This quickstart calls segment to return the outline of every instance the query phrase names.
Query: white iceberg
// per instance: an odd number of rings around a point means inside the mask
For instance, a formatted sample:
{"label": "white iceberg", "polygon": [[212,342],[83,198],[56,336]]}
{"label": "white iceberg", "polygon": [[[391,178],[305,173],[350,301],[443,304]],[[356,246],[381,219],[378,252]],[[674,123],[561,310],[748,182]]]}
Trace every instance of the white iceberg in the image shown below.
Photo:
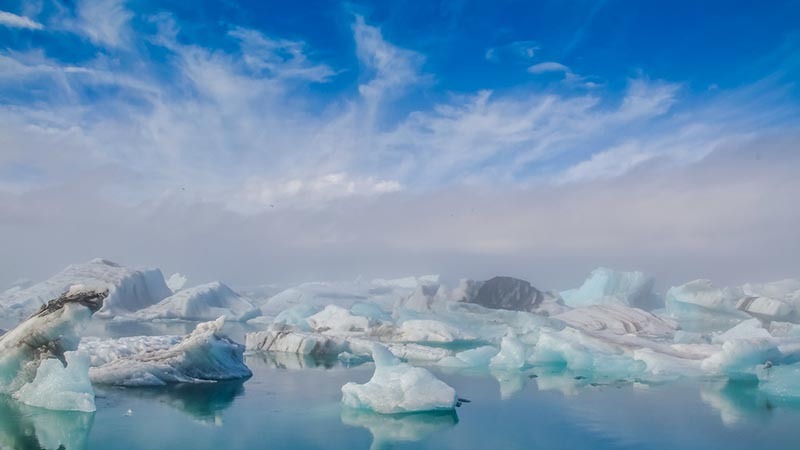
{"label": "white iceberg", "polygon": [[701,321],[709,323],[738,321],[747,318],[747,315],[736,308],[738,302],[743,296],[741,289],[729,288],[715,288],[710,280],[700,279],[679,286],[670,288],[665,297],[666,312],[672,317],[684,321]]}
{"label": "white iceberg", "polygon": [[167,287],[160,269],[130,269],[104,259],[95,259],[86,263],[71,265],[44,282],[38,283],[24,289],[13,289],[0,294],[0,305],[6,310],[6,314],[20,320],[30,315],[51,299],[58,297],[71,286],[80,284],[98,291],[108,291],[108,296],[97,316],[102,317],[111,317],[132,312],[150,306],[171,295],[172,291]]}
{"label": "white iceberg", "polygon": [[490,366],[507,369],[517,369],[521,368],[526,364],[527,356],[527,347],[510,331],[502,340],[500,350],[490,361]]}
{"label": "white iceberg", "polygon": [[371,351],[375,362],[375,371],[372,378],[366,384],[348,383],[342,387],[342,401],[346,406],[357,409],[367,409],[383,414],[390,414],[454,409],[457,402],[457,398],[455,390],[425,369],[411,366],[400,361],[388,349],[376,343]]}
{"label": "white iceberg", "polygon": [[492,358],[498,354],[498,349],[493,346],[482,346],[477,348],[461,351],[452,356],[445,357],[438,361],[439,366],[458,368],[472,368],[485,367],[489,365]]}
{"label": "white iceberg", "polygon": [[29,383],[22,386],[13,396],[17,400],[28,405],[51,410],[90,412],[96,411],[94,391],[89,378],[89,361],[87,357],[75,352],[65,352],[66,367],[58,359],[49,359],[42,361],[37,370],[35,378]]}
{"label": "white iceberg", "polygon": [[573,307],[583,307],[593,305],[617,305],[635,307],[648,310],[658,307],[659,299],[653,292],[654,279],[639,271],[625,272],[601,267],[592,271],[590,275],[579,288],[561,292],[561,296],[566,305]]}
{"label": "white iceberg", "polygon": [[253,374],[243,361],[244,346],[236,343],[223,334],[224,318],[221,317],[214,321],[199,324],[192,333],[183,338],[178,344],[166,349],[161,349],[119,358],[89,370],[89,374],[93,383],[107,385],[130,386],[158,386],[177,383],[197,383],[248,378]]}
{"label": "white iceberg", "polygon": [[265,331],[250,333],[246,334],[246,349],[250,351],[273,352],[289,353],[322,357],[334,357],[350,348],[346,339],[333,336],[326,336],[321,334],[299,331],[287,326],[285,327],[278,327]]}
{"label": "white iceberg", "polygon": [[310,328],[316,332],[361,333],[367,332],[376,323],[367,317],[354,315],[348,309],[334,305],[328,305],[321,311],[307,318],[306,320]]}
{"label": "white iceberg", "polygon": [[243,322],[260,315],[260,310],[243,297],[221,282],[213,282],[182,290],[164,299],[158,303],[136,312],[125,316],[125,318],[135,320],[154,320],[158,319],[169,320],[206,321],[222,317],[229,321]]}
{"label": "white iceberg", "polygon": [[182,341],[183,336],[135,336],[114,339],[93,337],[83,337],[78,347],[79,352],[89,357],[90,366],[95,367],[111,362],[118,359],[168,349],[176,345]]}
{"label": "white iceberg", "polygon": [[81,333],[90,320],[93,313],[100,309],[106,296],[105,292],[95,292],[78,285],[71,288],[68,292],[44,306],[35,315],[0,337],[0,393],[13,394],[27,384],[33,382],[37,375],[37,370],[44,361],[51,359],[58,363],[66,366],[68,362],[64,353],[77,349]]}
{"label": "white iceberg", "polygon": [[283,311],[297,305],[307,305],[314,306],[321,309],[331,304],[350,309],[356,303],[370,301],[385,310],[391,310],[396,303],[409,297],[419,285],[425,285],[438,284],[438,276],[422,276],[390,280],[378,279],[370,281],[357,280],[353,282],[309,282],[282,291],[274,295],[259,305],[265,315],[274,316]]}

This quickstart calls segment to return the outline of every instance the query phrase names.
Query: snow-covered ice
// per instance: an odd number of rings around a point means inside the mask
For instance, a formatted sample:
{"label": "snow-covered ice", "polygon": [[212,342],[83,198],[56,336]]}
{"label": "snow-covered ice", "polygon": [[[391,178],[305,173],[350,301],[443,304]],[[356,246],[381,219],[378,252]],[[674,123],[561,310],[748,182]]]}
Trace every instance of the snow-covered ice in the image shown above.
{"label": "snow-covered ice", "polygon": [[5,314],[20,320],[28,316],[52,299],[60,295],[73,285],[81,284],[96,290],[108,290],[108,295],[101,310],[97,313],[98,317],[110,317],[135,311],[152,305],[172,294],[172,291],[167,287],[160,269],[130,269],[104,259],[95,259],[86,263],[70,265],[62,271],[45,281],[34,284],[24,289],[13,288],[0,294],[0,304],[5,310]]}
{"label": "snow-covered ice", "polygon": [[375,363],[375,371],[372,378],[366,384],[348,383],[342,387],[342,403],[350,408],[371,410],[383,414],[390,414],[454,409],[457,399],[456,393],[454,389],[434,376],[430,371],[401,362],[387,348],[375,343],[371,352]]}
{"label": "snow-covered ice", "polygon": [[243,361],[244,346],[236,343],[221,332],[225,319],[221,317],[214,321],[198,324],[194,331],[174,346],[118,358],[110,362],[90,369],[89,373],[93,383],[108,385],[131,386],[157,386],[176,383],[193,383],[248,378],[252,373]]}
{"label": "snow-covered ice", "polygon": [[206,321],[213,320],[222,316],[229,321],[246,321],[260,315],[260,310],[253,305],[249,300],[243,297],[221,282],[214,282],[184,289],[162,300],[158,303],[123,317],[127,319],[147,321],[148,320],[173,320]]}

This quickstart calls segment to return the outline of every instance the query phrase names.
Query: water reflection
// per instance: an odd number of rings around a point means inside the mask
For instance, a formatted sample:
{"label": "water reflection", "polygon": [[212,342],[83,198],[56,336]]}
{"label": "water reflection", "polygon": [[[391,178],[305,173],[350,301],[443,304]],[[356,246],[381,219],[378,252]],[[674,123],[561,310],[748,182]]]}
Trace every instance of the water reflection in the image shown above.
{"label": "water reflection", "polygon": [[373,437],[371,450],[375,450],[391,448],[393,444],[400,442],[416,442],[424,440],[433,434],[455,426],[458,422],[458,415],[453,411],[386,415],[344,407],[341,414],[342,423],[349,426],[363,427],[369,430]]}
{"label": "water reflection", "polygon": [[53,411],[31,407],[19,403],[5,396],[0,396],[0,448],[6,448],[18,450],[79,450],[88,448],[88,437],[94,421],[95,413],[89,413],[66,411]]}
{"label": "water reflection", "polygon": [[751,423],[756,422],[765,423],[770,419],[777,405],[763,392],[758,389],[757,383],[733,382],[721,382],[717,383],[709,383],[702,388],[700,392],[701,400],[706,404],[719,412],[723,423],[729,428],[745,422]]}
{"label": "water reflection", "polygon": [[318,368],[329,369],[338,366],[340,363],[337,358],[325,357],[317,357],[309,355],[304,355],[292,353],[276,352],[259,352],[246,355],[247,360],[256,360],[263,364],[267,367],[285,370],[297,370]]}
{"label": "water reflection", "polygon": [[245,394],[244,384],[245,380],[233,380],[221,382],[194,384],[182,384],[164,387],[150,388],[120,389],[123,396],[154,401],[167,405],[186,414],[201,423],[223,426],[222,412],[233,404],[236,398]]}

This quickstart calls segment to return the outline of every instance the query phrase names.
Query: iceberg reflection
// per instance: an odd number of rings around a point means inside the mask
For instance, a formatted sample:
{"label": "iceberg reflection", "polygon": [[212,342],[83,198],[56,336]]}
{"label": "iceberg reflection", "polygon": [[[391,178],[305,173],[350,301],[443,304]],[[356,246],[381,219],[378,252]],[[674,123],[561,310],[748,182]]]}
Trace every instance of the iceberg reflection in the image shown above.
{"label": "iceberg reflection", "polygon": [[0,396],[0,448],[6,448],[18,450],[79,450],[88,448],[88,437],[93,425],[95,413],[89,413],[69,411],[54,411],[31,407],[19,403],[7,397]]}
{"label": "iceberg reflection", "polygon": [[241,396],[245,393],[244,384],[245,380],[234,380],[211,383],[191,384],[180,384],[166,387],[127,389],[123,390],[125,396],[152,400],[168,405],[202,423],[222,426],[222,412],[233,404],[236,398]]}
{"label": "iceberg reflection", "polygon": [[363,410],[344,407],[341,414],[342,423],[349,426],[363,427],[369,430],[373,437],[371,450],[377,450],[391,448],[396,442],[418,442],[433,434],[455,426],[458,422],[458,417],[455,411],[446,411],[419,413],[386,415]]}

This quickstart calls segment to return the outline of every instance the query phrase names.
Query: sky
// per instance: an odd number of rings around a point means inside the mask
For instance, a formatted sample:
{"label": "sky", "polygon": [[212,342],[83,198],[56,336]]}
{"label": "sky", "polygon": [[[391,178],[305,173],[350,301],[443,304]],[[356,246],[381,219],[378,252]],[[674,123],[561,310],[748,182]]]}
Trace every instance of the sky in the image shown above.
{"label": "sky", "polygon": [[70,264],[101,256],[129,266],[154,266],[188,275],[191,283],[221,279],[237,286],[439,273],[450,279],[511,275],[529,280],[541,288],[574,287],[596,266],[654,274],[662,288],[703,277],[722,285],[800,277],[800,20],[800,3],[795,1],[753,2],[528,1],[294,2],[215,0],[182,1],[122,0],[3,0],[0,4],[0,288],[20,278],[43,279]]}

